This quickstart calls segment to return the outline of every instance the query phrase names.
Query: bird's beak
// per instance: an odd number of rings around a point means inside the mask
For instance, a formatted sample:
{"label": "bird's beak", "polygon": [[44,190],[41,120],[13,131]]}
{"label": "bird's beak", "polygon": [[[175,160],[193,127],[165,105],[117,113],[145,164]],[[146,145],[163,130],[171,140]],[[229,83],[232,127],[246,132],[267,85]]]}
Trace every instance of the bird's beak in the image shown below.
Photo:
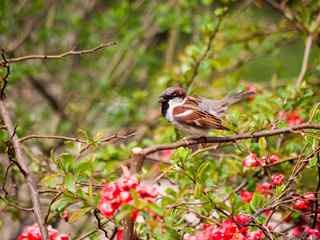
{"label": "bird's beak", "polygon": [[164,96],[160,96],[159,99],[159,103],[162,103],[167,101],[165,97]]}

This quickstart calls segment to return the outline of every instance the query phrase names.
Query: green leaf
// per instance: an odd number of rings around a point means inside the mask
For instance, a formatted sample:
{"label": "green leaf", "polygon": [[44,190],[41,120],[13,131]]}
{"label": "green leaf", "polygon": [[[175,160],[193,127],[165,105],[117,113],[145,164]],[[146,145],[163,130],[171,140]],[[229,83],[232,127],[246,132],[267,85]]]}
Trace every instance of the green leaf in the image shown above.
{"label": "green leaf", "polygon": [[254,210],[259,208],[263,206],[264,201],[264,197],[260,194],[258,193],[254,193],[253,197],[250,203],[250,207],[254,208],[252,209]]}
{"label": "green leaf", "polygon": [[69,221],[67,222],[72,223],[73,223],[77,221],[82,217],[88,213],[91,209],[92,208],[87,207],[85,208],[84,208],[74,211],[70,213]]}
{"label": "green leaf", "polygon": [[56,211],[60,212],[65,209],[66,205],[67,207],[68,205],[73,203],[75,199],[68,196],[63,196],[59,198],[57,199],[59,200],[57,200],[51,205],[51,209],[52,211]]}
{"label": "green leaf", "polygon": [[267,142],[265,137],[261,137],[260,139],[259,137],[259,146],[260,154],[263,155],[266,153],[267,146]]}
{"label": "green leaf", "polygon": [[73,168],[74,158],[71,154],[65,153],[60,156],[60,161],[62,165],[62,170],[67,173],[72,171]]}
{"label": "green leaf", "polygon": [[64,183],[68,191],[72,192],[73,193],[77,192],[76,191],[76,181],[75,177],[71,174],[67,174],[64,179]]}
{"label": "green leaf", "polygon": [[156,213],[156,214],[161,216],[162,214],[163,216],[164,209],[163,209],[157,205],[155,204],[150,204],[149,203],[148,208]]}
{"label": "green leaf", "polygon": [[41,179],[41,185],[44,185],[50,188],[54,188],[58,185],[62,183],[62,176],[61,176],[58,174],[50,174],[52,175],[48,175]]}

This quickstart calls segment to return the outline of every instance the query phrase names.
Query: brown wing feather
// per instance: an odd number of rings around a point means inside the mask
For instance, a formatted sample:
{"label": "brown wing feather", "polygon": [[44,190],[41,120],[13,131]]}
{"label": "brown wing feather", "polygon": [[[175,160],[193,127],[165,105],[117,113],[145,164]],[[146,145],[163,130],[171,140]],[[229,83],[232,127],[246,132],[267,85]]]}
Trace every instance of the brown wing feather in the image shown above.
{"label": "brown wing feather", "polygon": [[[173,113],[175,120],[182,124],[184,124],[198,128],[209,129],[219,129],[228,130],[228,128],[224,127],[221,122],[221,119],[218,118],[211,114],[206,112],[200,111],[197,109],[195,104],[188,104],[186,104],[182,106],[178,106],[174,108]],[[184,116],[183,113],[187,113]],[[187,102],[192,103],[192,101]]]}

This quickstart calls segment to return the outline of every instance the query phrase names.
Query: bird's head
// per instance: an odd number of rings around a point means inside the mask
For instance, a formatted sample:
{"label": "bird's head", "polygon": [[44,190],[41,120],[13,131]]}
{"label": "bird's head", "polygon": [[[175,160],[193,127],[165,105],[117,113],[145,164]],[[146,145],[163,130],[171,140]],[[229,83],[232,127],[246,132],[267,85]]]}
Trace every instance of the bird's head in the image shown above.
{"label": "bird's head", "polygon": [[160,96],[159,101],[160,103],[164,103],[176,98],[180,98],[184,99],[186,96],[186,92],[183,88],[179,87],[168,87]]}

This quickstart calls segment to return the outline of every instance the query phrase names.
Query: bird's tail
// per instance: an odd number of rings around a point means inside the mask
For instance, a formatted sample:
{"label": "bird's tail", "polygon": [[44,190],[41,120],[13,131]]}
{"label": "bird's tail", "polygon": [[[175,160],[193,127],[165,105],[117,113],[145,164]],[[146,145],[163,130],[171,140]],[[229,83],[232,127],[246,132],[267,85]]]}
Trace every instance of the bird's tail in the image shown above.
{"label": "bird's tail", "polygon": [[255,92],[253,91],[241,91],[241,92],[231,95],[225,97],[224,100],[227,105],[229,105],[234,104],[243,100],[247,98],[251,97],[255,95]]}

